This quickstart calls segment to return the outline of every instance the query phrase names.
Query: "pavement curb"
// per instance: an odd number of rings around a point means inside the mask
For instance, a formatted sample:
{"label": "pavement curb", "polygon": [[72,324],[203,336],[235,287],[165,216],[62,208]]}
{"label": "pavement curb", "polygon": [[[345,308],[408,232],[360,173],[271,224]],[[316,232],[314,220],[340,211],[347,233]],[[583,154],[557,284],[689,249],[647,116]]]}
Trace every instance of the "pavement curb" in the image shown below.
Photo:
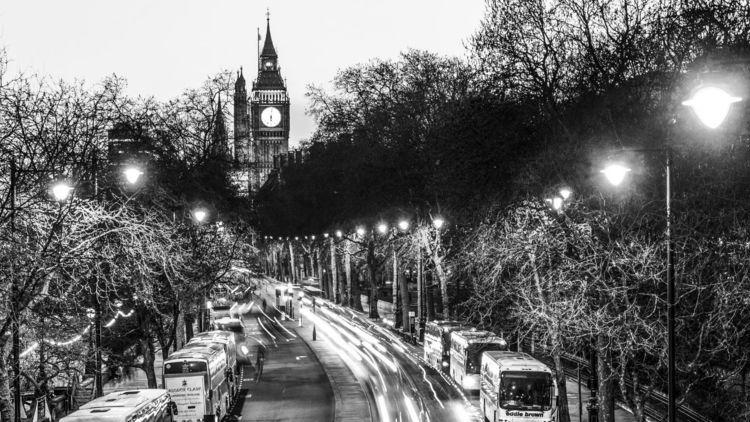
{"label": "pavement curb", "polygon": [[295,331],[300,335],[308,346],[313,352],[322,366],[331,386],[334,396],[334,422],[353,422],[372,421],[369,405],[362,387],[346,364],[336,352],[320,344],[321,340],[320,336],[316,341],[312,341],[312,328],[308,325],[301,327],[295,327]]}

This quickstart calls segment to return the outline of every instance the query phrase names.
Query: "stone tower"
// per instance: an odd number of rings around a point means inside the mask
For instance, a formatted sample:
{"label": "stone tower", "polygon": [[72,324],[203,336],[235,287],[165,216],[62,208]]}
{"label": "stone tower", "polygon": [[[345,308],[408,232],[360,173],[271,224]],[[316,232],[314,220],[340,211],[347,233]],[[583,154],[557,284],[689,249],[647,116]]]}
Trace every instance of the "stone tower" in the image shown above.
{"label": "stone tower", "polygon": [[262,50],[259,59],[258,77],[253,84],[250,102],[251,156],[250,190],[255,193],[264,184],[273,168],[273,157],[278,154],[286,153],[289,147],[290,105],[285,82],[281,75],[276,51],[271,37],[270,26],[270,20],[267,15],[267,28]]}

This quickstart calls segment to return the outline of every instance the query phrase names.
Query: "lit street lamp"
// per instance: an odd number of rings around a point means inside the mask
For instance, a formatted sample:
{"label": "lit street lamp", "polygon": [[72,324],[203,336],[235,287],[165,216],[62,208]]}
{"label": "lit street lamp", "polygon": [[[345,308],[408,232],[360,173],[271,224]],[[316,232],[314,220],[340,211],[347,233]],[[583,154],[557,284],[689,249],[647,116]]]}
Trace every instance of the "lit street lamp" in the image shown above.
{"label": "lit street lamp", "polygon": [[619,186],[631,170],[631,169],[619,163],[613,163],[608,165],[603,169],[601,171],[605,176],[610,183],[615,186]]}
{"label": "lit street lamp", "polygon": [[205,220],[208,215],[207,211],[201,208],[200,208],[193,211],[193,216],[196,221],[196,222],[201,223]]}
{"label": "lit street lamp", "polygon": [[127,182],[132,185],[136,184],[140,176],[144,174],[139,168],[135,167],[127,167],[123,172]]}
{"label": "lit street lamp", "polygon": [[387,233],[388,227],[385,223],[379,223],[377,227],[377,231],[382,235]]}
{"label": "lit street lamp", "polygon": [[718,87],[710,86],[704,86],[695,91],[692,97],[681,104],[691,107],[701,122],[709,128],[714,129],[721,125],[728,114],[732,104],[741,101],[741,98],[733,96]]}
{"label": "lit street lamp", "polygon": [[357,227],[356,231],[357,235],[361,236],[365,236],[364,235],[366,232],[364,228],[360,226],[361,227]]}
{"label": "lit street lamp", "polygon": [[64,182],[59,182],[52,186],[52,192],[54,199],[58,202],[63,202],[67,200],[73,188]]}
{"label": "lit street lamp", "polygon": [[440,230],[443,226],[445,222],[443,218],[439,217],[437,217],[433,219],[433,225],[436,229]]}
{"label": "lit street lamp", "polygon": [[[676,422],[676,379],[675,356],[675,287],[674,264],[674,249],[671,234],[671,156],[669,148],[662,149],[643,149],[639,151],[658,151],[665,154],[665,183],[666,239],[667,271],[668,335],[668,422]],[[715,129],[722,123],[727,116],[732,104],[741,100],[716,87],[707,86],[696,90],[692,98],[681,104],[691,107],[698,118],[708,128]],[[602,172],[613,185],[619,185],[631,170],[620,163],[608,165]]]}
{"label": "lit street lamp", "polygon": [[401,220],[400,222],[399,220],[398,226],[400,230],[404,231],[408,230],[409,226],[409,222],[406,220]]}

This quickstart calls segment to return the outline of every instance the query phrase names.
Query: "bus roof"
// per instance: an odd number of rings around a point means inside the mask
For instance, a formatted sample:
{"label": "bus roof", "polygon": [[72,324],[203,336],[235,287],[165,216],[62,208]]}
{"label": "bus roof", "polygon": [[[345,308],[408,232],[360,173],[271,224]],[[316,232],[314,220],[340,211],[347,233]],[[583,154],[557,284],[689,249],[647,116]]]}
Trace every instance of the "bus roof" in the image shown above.
{"label": "bus roof", "polygon": [[61,421],[117,421],[124,420],[145,405],[155,400],[167,395],[167,391],[163,389],[140,389],[138,390],[128,390],[111,393],[93,400],[83,405],[76,411],[61,419]]}
{"label": "bus roof", "polygon": [[448,320],[433,320],[435,321],[430,321],[426,323],[427,325],[434,326],[441,328],[445,328],[462,327],[462,323],[458,321]]}
{"label": "bus roof", "polygon": [[478,343],[506,343],[504,339],[491,332],[482,330],[463,330],[459,331],[453,331],[451,334],[451,341],[465,344]]}
{"label": "bus roof", "polygon": [[552,373],[551,369],[547,366],[527,353],[507,351],[487,351],[483,353],[482,362],[486,362],[494,365],[498,367],[500,371],[534,371]]}
{"label": "bus roof", "polygon": [[222,330],[213,330],[199,333],[195,335],[191,338],[191,342],[194,339],[204,340],[219,341],[224,340],[234,344],[235,340],[235,337],[233,332]]}
{"label": "bus roof", "polygon": [[225,352],[222,350],[216,349],[204,346],[200,346],[198,347],[191,347],[187,349],[181,349],[172,353],[168,356],[167,361],[173,361],[177,360],[179,361],[191,359],[211,361],[219,357],[226,359],[222,356]]}

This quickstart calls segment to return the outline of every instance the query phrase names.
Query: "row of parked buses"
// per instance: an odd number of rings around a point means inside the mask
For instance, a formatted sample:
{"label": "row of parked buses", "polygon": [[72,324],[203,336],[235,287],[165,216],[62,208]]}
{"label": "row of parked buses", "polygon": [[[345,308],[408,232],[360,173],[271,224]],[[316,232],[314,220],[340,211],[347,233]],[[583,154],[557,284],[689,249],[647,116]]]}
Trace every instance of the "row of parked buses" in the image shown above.
{"label": "row of parked buses", "polygon": [[200,333],[194,337],[181,349],[170,354],[164,362],[163,373],[163,382],[176,406],[178,416],[174,421],[181,422],[219,422],[223,416],[227,414],[240,387],[239,366],[237,362],[237,347],[234,332],[217,330]]}
{"label": "row of parked buses", "polygon": [[446,373],[466,391],[479,393],[481,411],[485,420],[495,422],[506,421],[528,421],[551,422],[557,419],[558,398],[557,387],[551,368],[526,353],[508,351],[508,346],[505,340],[491,332],[470,329],[455,321],[431,321],[426,324],[424,340],[424,359],[431,366]]}
{"label": "row of parked buses", "polygon": [[218,422],[227,414],[240,387],[240,381],[236,340],[234,334],[229,331],[210,331],[197,334],[181,349],[170,354],[163,364],[163,381],[164,389],[142,389],[115,392],[96,399],[82,406],[76,411],[61,419],[62,422]]}

